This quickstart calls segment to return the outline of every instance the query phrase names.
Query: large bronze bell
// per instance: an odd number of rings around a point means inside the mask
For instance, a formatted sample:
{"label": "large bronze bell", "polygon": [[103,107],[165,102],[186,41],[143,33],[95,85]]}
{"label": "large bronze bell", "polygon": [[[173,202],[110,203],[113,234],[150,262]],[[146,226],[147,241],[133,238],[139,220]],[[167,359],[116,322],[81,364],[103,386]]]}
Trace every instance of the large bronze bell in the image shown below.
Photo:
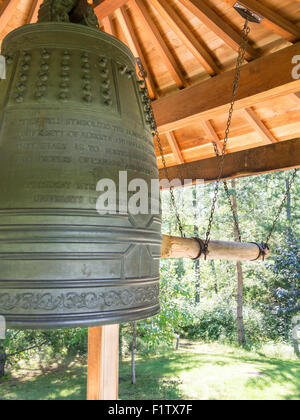
{"label": "large bronze bell", "polygon": [[89,6],[84,12],[71,0],[46,0],[40,11],[39,23],[22,27],[10,33],[2,43],[2,54],[6,57],[7,75],[0,83],[1,130],[0,135],[0,315],[5,316],[8,328],[37,329],[94,326],[111,323],[118,323],[150,317],[159,312],[159,266],[161,239],[161,219],[159,214],[135,215],[119,212],[114,215],[100,215],[96,210],[96,202],[99,195],[95,188],[100,179],[109,178],[119,184],[119,171],[127,171],[128,179],[143,178],[150,187],[151,180],[159,178],[149,120],[143,102],[145,93],[138,82],[135,70],[135,60],[128,48],[119,41],[99,30],[92,10]]}

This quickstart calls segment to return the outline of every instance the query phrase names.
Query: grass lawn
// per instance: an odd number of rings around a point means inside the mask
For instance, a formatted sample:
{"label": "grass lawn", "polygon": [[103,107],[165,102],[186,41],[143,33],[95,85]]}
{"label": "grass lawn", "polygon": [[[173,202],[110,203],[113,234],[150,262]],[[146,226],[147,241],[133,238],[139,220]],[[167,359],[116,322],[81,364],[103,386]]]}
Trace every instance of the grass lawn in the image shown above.
{"label": "grass lawn", "polygon": [[[134,399],[138,400],[155,399],[175,399],[226,400],[230,399],[241,400],[300,400],[300,361],[277,358],[268,358],[260,354],[252,353],[216,344],[202,344],[186,342],[182,344],[180,350],[148,359],[137,359],[137,386],[132,386],[130,380],[130,361],[121,362],[120,371],[120,396],[121,400]],[[36,366],[28,367],[19,371],[13,372],[11,376],[0,383],[0,400],[84,400],[86,391],[86,365],[78,360],[52,367],[46,370]]]}

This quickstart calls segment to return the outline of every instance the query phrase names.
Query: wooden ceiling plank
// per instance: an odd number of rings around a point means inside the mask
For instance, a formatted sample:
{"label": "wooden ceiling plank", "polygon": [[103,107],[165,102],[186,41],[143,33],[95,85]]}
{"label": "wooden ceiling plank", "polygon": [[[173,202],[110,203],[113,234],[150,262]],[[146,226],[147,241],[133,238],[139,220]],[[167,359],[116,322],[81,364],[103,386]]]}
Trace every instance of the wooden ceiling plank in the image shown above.
{"label": "wooden ceiling plank", "polygon": [[94,9],[99,21],[101,21],[106,17],[112,14],[119,8],[125,5],[128,1],[129,0],[102,0],[102,2],[97,6]]}
{"label": "wooden ceiling plank", "polygon": [[132,25],[125,7],[121,7],[120,9],[117,9],[115,13],[117,17],[128,43],[129,47],[136,58],[139,57],[147,73],[147,84],[149,95],[152,100],[157,97],[157,93],[151,71],[147,63],[142,50],[140,46],[139,42],[135,34],[135,31]]}
{"label": "wooden ceiling plank", "polygon": [[215,142],[219,155],[222,155],[223,149],[223,145],[220,140],[217,134],[210,121],[208,120],[202,122],[202,126],[204,130],[209,141],[214,144]]}
{"label": "wooden ceiling plank", "polygon": [[[300,38],[300,28],[295,24],[291,22],[279,14],[278,12],[274,11],[266,6],[260,1],[254,0],[239,0],[239,2],[251,10],[254,11],[263,17],[264,17],[262,24],[272,31],[291,42],[297,42]],[[236,0],[222,0],[233,7],[236,2]]]}
{"label": "wooden ceiling plank", "polygon": [[273,143],[277,143],[278,141],[269,130],[258,117],[252,108],[247,108],[242,111],[245,117],[249,123],[266,144]]}
{"label": "wooden ceiling plank", "polygon": [[104,28],[104,31],[109,34],[116,37],[116,34],[115,29],[113,25],[112,18],[109,16],[107,16],[102,19],[102,23]]}
{"label": "wooden ceiling plank", "polygon": [[187,87],[187,83],[175,59],[168,48],[164,40],[157,27],[153,21],[143,1],[144,0],[130,0],[130,4],[143,21],[143,25],[145,31],[156,46],[170,73],[179,88]]}
{"label": "wooden ceiling plank", "polygon": [[[200,19],[202,23],[215,33],[218,36],[229,46],[234,50],[238,52],[241,41],[241,35],[237,32],[218,15],[205,1],[201,0],[179,0],[188,10]],[[259,56],[259,52],[254,48],[248,44],[246,52],[246,56],[247,60],[256,58]]]}
{"label": "wooden ceiling plank", "polygon": [[169,3],[167,0],[150,0],[150,2],[160,15],[183,43],[191,52],[194,56],[201,64],[210,75],[214,75],[220,73],[220,69],[216,63],[216,61],[209,51],[209,49],[202,45],[187,26],[180,16]]}
{"label": "wooden ceiling plank", "polygon": [[[202,120],[214,119],[218,115],[227,113],[229,108],[232,96],[232,85],[234,78],[234,70],[232,70],[178,92],[172,94],[153,102],[153,107],[160,133],[176,130]],[[235,109],[242,109],[251,107],[265,100],[300,91],[300,79],[294,80],[292,76],[292,58],[299,52],[300,42],[273,54],[255,60],[243,66],[236,100]]]}
{"label": "wooden ceiling plank", "polygon": [[171,148],[172,152],[175,157],[178,164],[184,164],[185,162],[183,158],[182,154],[179,148],[177,140],[175,135],[174,132],[167,132],[166,135],[168,142]]}
{"label": "wooden ceiling plank", "polygon": [[[297,93],[293,93],[290,95],[292,100],[300,107],[300,92],[295,92]],[[299,1],[300,3],[300,0],[298,0]]]}
{"label": "wooden ceiling plank", "polygon": [[40,7],[44,0],[34,0],[31,7],[28,17],[27,22],[27,24],[32,24],[37,22],[38,20],[38,14]]}
{"label": "wooden ceiling plank", "polygon": [[3,5],[0,11],[0,32],[1,32],[6,29],[5,28],[10,19],[14,16],[15,10],[18,5],[20,1],[21,0],[7,0]]}
{"label": "wooden ceiling plank", "polygon": [[[229,154],[225,159],[222,178],[223,180],[260,174],[292,169],[300,167],[300,138],[285,141]],[[214,182],[218,179],[220,157],[215,157],[183,164],[180,167],[180,171],[178,166],[172,166],[168,168],[170,179],[180,178],[182,182],[186,179],[199,180],[204,180],[205,183]],[[165,171],[160,168],[159,173],[160,179],[165,179]]]}

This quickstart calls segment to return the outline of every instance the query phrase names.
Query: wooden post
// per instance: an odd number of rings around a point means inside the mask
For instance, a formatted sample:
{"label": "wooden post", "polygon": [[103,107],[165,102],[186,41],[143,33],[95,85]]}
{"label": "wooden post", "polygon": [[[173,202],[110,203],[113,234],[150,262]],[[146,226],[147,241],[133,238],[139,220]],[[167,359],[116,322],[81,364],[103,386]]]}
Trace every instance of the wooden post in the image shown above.
{"label": "wooden post", "polygon": [[118,400],[119,370],[119,325],[110,325],[106,326],[89,328],[88,368],[87,385],[87,401],[104,400]]}

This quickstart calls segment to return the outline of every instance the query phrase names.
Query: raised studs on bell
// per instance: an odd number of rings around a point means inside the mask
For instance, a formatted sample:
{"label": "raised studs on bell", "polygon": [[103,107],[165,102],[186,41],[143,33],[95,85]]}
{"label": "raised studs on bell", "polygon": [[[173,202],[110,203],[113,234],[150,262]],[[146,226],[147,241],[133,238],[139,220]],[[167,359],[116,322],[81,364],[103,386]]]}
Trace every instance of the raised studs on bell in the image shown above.
{"label": "raised studs on bell", "polygon": [[86,94],[83,98],[84,101],[88,103],[92,102],[92,95],[90,94]]}
{"label": "raised studs on bell", "polygon": [[41,73],[39,77],[41,81],[47,81],[48,79],[48,75],[45,73]]}
{"label": "raised studs on bell", "polygon": [[101,75],[104,77],[107,77],[109,73],[110,72],[106,69],[101,71]]}
{"label": "raised studs on bell", "polygon": [[69,60],[70,59],[70,55],[69,51],[64,51],[63,56],[65,60]]}
{"label": "raised studs on bell", "polygon": [[21,95],[17,93],[15,95],[15,101],[18,103],[22,103],[24,101],[24,97]]}
{"label": "raised studs on bell", "polygon": [[99,60],[99,65],[102,67],[106,67],[108,63],[108,59],[104,57]]}
{"label": "raised studs on bell", "polygon": [[65,100],[69,99],[68,98],[68,94],[65,92],[61,92],[59,95],[59,99],[64,101]]}
{"label": "raised studs on bell", "polygon": [[112,103],[113,105],[112,99],[107,99],[104,101],[105,105],[112,106]]}
{"label": "raised studs on bell", "polygon": [[35,97],[38,99],[41,99],[45,97],[45,93],[43,91],[39,91],[35,93]]}
{"label": "raised studs on bell", "polygon": [[123,76],[128,70],[128,69],[127,65],[123,65],[119,67],[119,71]]}
{"label": "raised studs on bell", "polygon": [[27,76],[25,74],[21,73],[19,77],[19,79],[23,82],[27,81]]}
{"label": "raised studs on bell", "polygon": [[50,58],[50,54],[46,51],[45,50],[42,54],[42,57],[45,59],[49,59]]}
{"label": "raised studs on bell", "polygon": [[111,98],[111,94],[110,91],[106,90],[107,91],[103,91],[102,94],[104,99],[110,99]]}

